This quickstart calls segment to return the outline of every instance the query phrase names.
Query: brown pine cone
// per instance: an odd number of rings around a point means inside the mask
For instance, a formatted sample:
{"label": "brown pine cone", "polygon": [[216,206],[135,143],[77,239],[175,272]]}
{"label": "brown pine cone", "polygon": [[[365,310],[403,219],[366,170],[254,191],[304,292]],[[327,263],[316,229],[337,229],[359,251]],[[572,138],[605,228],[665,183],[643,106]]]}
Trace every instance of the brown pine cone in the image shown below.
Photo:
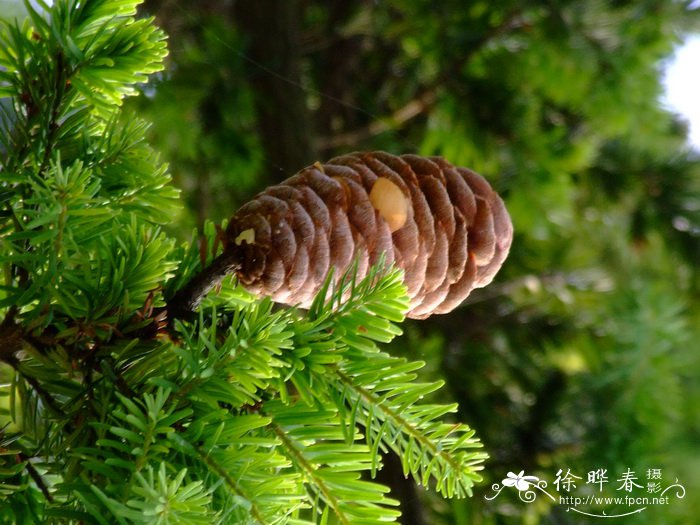
{"label": "brown pine cone", "polygon": [[489,284],[508,254],[512,238],[512,224],[502,201],[481,176],[467,169],[456,167],[439,157],[397,156],[382,152],[362,152],[337,157],[326,163],[309,166],[280,184],[268,188],[240,208],[230,221],[226,233],[226,252],[235,252],[240,265],[237,274],[241,283],[252,292],[270,296],[277,302],[308,307],[323,283],[331,267],[335,269],[334,276],[338,280],[357,257],[359,279],[384,255],[386,260],[404,270],[404,279],[412,302],[407,317],[424,318],[432,314],[449,312],[464,300],[472,290]]}

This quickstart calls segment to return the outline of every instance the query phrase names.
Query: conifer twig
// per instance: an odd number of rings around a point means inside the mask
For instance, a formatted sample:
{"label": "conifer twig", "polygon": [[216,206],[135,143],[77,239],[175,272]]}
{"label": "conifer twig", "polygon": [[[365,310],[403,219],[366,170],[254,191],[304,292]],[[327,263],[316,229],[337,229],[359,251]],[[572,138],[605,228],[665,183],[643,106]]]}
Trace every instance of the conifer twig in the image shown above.
{"label": "conifer twig", "polygon": [[175,319],[184,319],[189,318],[209,291],[222,281],[227,276],[240,268],[241,262],[238,253],[226,250],[212,261],[213,262],[196,275],[167,302],[166,308],[169,322]]}
{"label": "conifer twig", "polygon": [[53,498],[46,484],[41,476],[34,466],[31,464],[29,456],[25,454],[20,452],[17,456],[18,463],[23,461],[26,462],[26,469],[31,478],[32,478],[48,502],[53,502]]}
{"label": "conifer twig", "polygon": [[13,355],[8,356],[4,356],[3,360],[19,373],[24,380],[30,385],[45,404],[50,409],[57,415],[62,416],[66,415],[58,403],[40,383],[36,378],[30,375],[22,373],[19,369],[19,360]]}

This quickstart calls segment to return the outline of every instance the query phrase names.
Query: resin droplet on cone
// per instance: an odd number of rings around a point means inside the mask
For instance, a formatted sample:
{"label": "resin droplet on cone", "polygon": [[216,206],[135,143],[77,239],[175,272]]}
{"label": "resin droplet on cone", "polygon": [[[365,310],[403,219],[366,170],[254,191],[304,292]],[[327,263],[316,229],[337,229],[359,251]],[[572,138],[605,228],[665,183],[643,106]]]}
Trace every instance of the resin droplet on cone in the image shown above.
{"label": "resin droplet on cone", "polygon": [[409,317],[424,318],[432,314],[449,312],[462,302],[472,290],[489,284],[506,258],[512,239],[512,224],[502,201],[483,177],[467,169],[456,167],[441,158],[371,152],[343,155],[323,164],[309,166],[280,184],[268,188],[240,208],[230,221],[226,232],[227,250],[235,250],[240,264],[237,274],[241,283],[252,292],[271,296],[274,301],[307,307],[323,284],[330,268],[334,266],[336,279],[357,259],[359,279],[384,255],[386,261],[404,270],[404,278],[411,301]]}

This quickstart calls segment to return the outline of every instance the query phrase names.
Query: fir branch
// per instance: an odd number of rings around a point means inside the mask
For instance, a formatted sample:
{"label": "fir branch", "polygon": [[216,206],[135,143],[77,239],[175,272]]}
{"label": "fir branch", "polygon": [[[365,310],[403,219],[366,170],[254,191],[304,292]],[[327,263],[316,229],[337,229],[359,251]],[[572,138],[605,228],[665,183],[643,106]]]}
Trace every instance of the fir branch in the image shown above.
{"label": "fir branch", "polygon": [[393,508],[398,502],[386,496],[389,489],[375,482],[362,480],[360,473],[371,469],[377,461],[376,452],[360,442],[360,435],[354,429],[348,437],[336,410],[330,406],[308,406],[303,403],[287,404],[276,401],[265,403],[263,411],[272,417],[270,428],[281,443],[281,448],[304,477],[308,490],[312,493],[311,500],[316,502],[320,499],[324,505],[314,504],[314,511],[321,516],[321,522],[325,523],[330,508],[341,524],[348,525],[360,522],[366,525],[377,525],[394,521],[401,513]]}
{"label": "fir branch", "polygon": [[250,506],[248,510],[251,516],[261,525],[272,525],[272,522],[265,519],[261,511],[255,503],[254,499],[248,496],[238,484],[230,472],[217,463],[211,455],[207,453],[199,447],[196,447],[188,443],[188,448],[195,452],[198,458],[223,480],[226,485],[238,496],[244,499]]}
{"label": "fir branch", "polygon": [[55,500],[54,499],[42,477],[30,461],[30,457],[25,454],[21,452],[17,454],[17,463],[25,462],[25,468],[30,476],[33,480],[48,502],[51,503]]}
{"label": "fir branch", "polygon": [[260,519],[255,522],[266,525],[286,523],[285,518],[308,506],[306,495],[302,489],[300,474],[291,468],[290,460],[279,452],[280,443],[267,429],[271,419],[255,414],[236,414],[229,410],[213,408],[209,402],[194,401],[195,416],[186,431],[172,435],[172,441],[182,454],[195,460],[193,467],[203,477],[218,480],[212,489],[217,502],[229,501],[231,506],[226,508],[237,517],[229,516],[230,523],[251,523],[249,505],[257,508]]}
{"label": "fir branch", "polygon": [[4,356],[4,361],[10,365],[34,390],[40,397],[46,406],[53,411],[56,416],[65,417],[65,413],[58,403],[41,384],[36,378],[28,374],[23,374],[20,369],[20,362],[14,355]]}
{"label": "fir branch", "polygon": [[440,423],[434,420],[456,410],[456,405],[419,405],[418,400],[441,387],[441,383],[414,383],[415,376],[409,372],[422,365],[391,357],[380,353],[360,364],[351,365],[352,373],[337,369],[336,373],[340,381],[339,391],[344,402],[348,404],[353,422],[360,422],[365,428],[368,441],[373,449],[389,447],[400,455],[405,475],[412,473],[417,482],[427,486],[431,476],[435,479],[438,491],[449,497],[470,495],[473,483],[481,478],[476,472],[482,468],[478,465],[487,457],[484,453],[466,452],[467,449],[476,448],[482,446],[473,436],[474,432],[463,424]]}
{"label": "fir branch", "polygon": [[319,491],[328,505],[332,508],[339,521],[343,525],[352,525],[348,518],[342,510],[338,499],[333,495],[333,491],[328,487],[323,479],[316,474],[317,467],[308,462],[303,454],[292,441],[288,437],[286,432],[277,425],[273,424],[271,426],[273,431],[285,448],[291,455],[294,462],[299,465],[306,475],[313,483],[313,488]]}

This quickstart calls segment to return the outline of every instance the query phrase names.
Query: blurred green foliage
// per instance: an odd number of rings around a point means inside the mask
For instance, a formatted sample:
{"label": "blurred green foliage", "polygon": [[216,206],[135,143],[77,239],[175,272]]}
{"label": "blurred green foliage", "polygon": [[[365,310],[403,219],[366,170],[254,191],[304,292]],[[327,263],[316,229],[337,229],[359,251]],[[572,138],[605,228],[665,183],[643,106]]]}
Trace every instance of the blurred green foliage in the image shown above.
{"label": "blurred green foliage", "polygon": [[[419,506],[410,488],[403,499],[405,524],[583,523],[585,519],[542,497],[529,506],[506,492],[491,502],[483,498],[510,471],[537,475],[552,482],[559,467],[584,475],[588,471],[607,467],[612,486],[623,471],[661,468],[667,484],[677,478],[688,489],[685,498],[635,514],[634,523],[690,523],[700,502],[700,413],[699,351],[700,160],[687,145],[685,123],[660,104],[662,67],[684,35],[699,29],[700,11],[687,1],[444,1],[290,0],[286,10],[271,0],[245,2],[152,0],[146,6],[170,35],[170,63],[158,81],[143,87],[148,96],[132,102],[153,123],[152,140],[167,159],[188,200],[187,225],[226,218],[252,193],[291,174],[288,159],[265,145],[287,139],[288,129],[304,130],[308,163],[357,149],[436,154],[480,171],[504,194],[517,232],[510,257],[494,285],[477,292],[454,314],[407,326],[409,332],[395,344],[399,352],[428,361],[425,376],[447,378],[450,395],[461,405],[461,417],[477,430],[492,457],[486,468],[487,481],[473,499],[447,503],[422,493]],[[262,124],[263,111],[277,116],[279,129]],[[301,102],[305,112],[286,111]]]}

